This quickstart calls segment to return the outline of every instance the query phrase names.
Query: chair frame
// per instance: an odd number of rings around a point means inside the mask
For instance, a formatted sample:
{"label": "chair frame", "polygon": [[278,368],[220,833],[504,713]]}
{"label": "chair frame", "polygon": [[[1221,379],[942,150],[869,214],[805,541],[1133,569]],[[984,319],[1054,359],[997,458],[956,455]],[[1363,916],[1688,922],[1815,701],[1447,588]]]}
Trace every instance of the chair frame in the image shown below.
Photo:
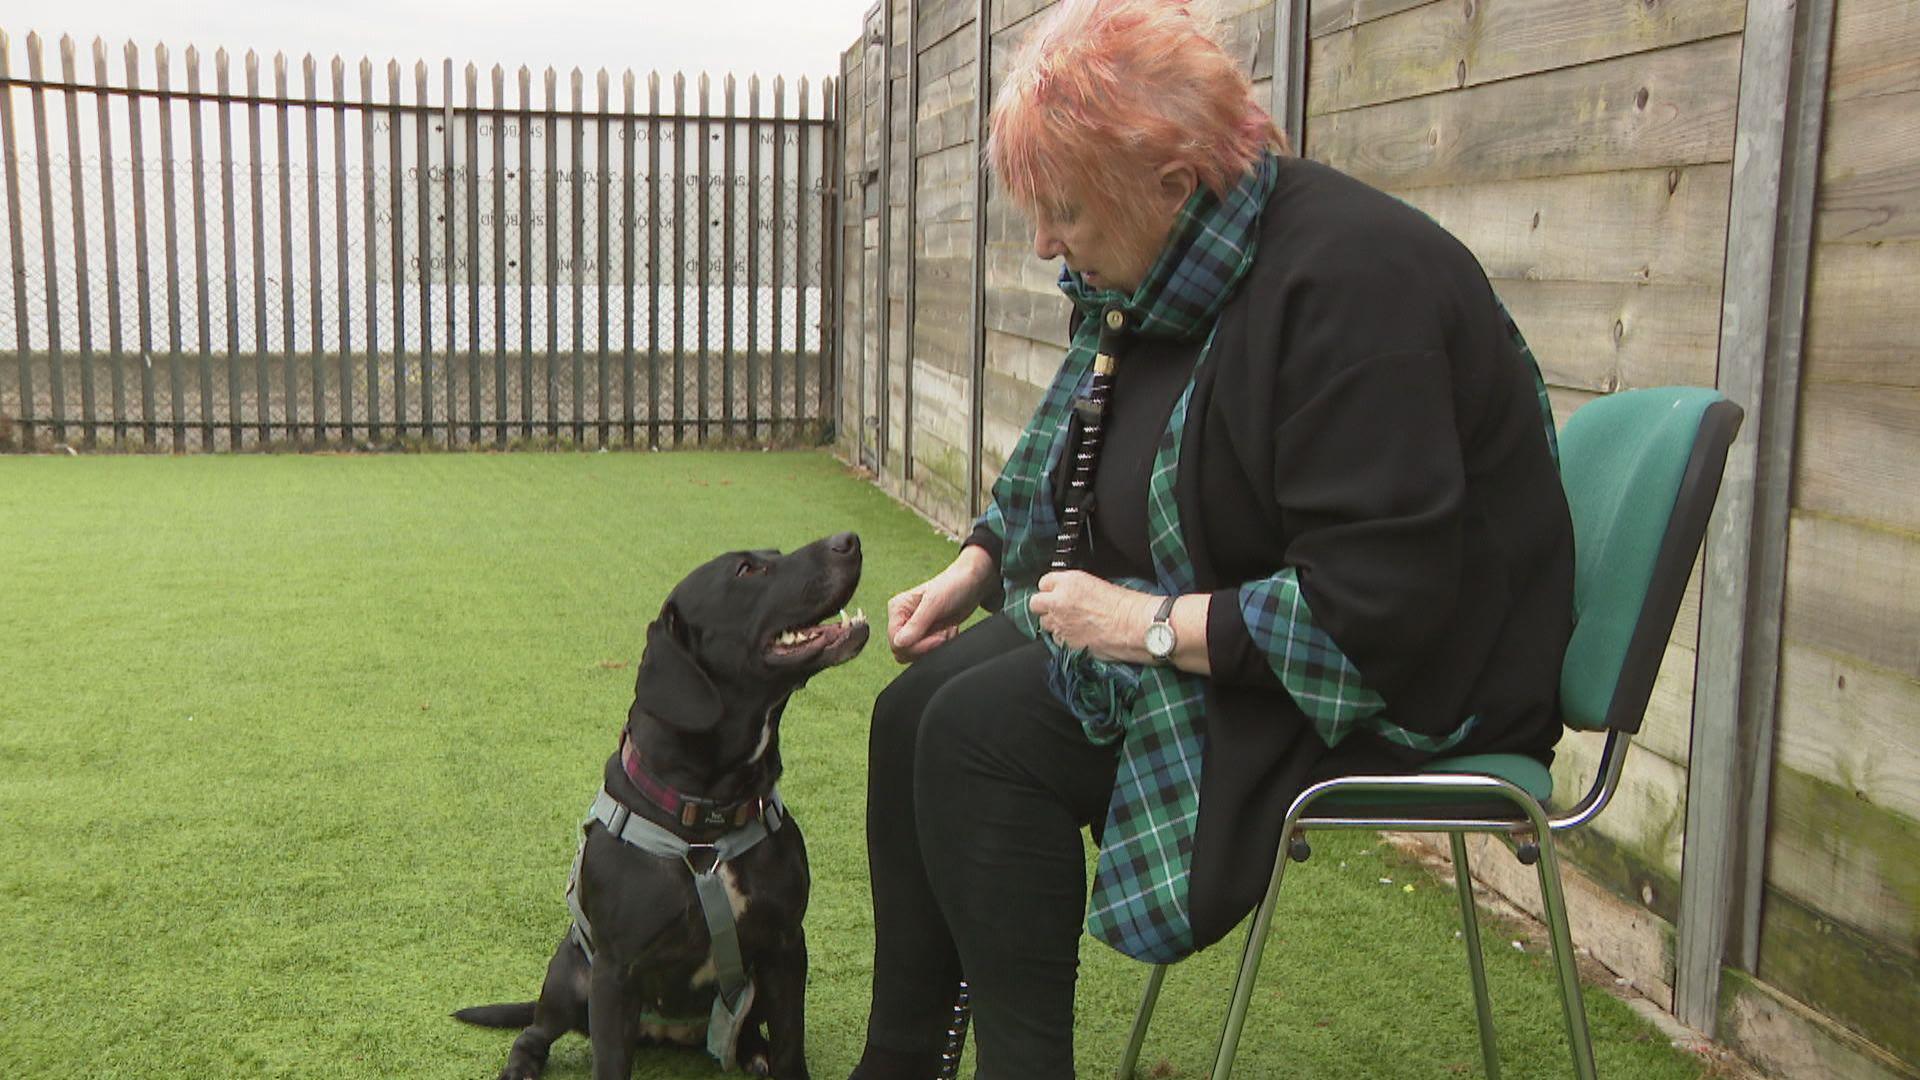
{"label": "chair frame", "polygon": [[[1228,1080],[1288,861],[1303,861],[1311,855],[1307,829],[1448,832],[1485,1073],[1489,1080],[1499,1080],[1499,1062],[1465,837],[1467,833],[1504,834],[1514,839],[1518,859],[1537,868],[1575,1077],[1592,1080],[1596,1073],[1553,837],[1589,825],[1612,800],[1622,775],[1629,746],[1642,721],[1666,645],[1717,495],[1728,450],[1744,414],[1738,406],[1721,399],[1704,410],[1602,728],[1609,732],[1594,781],[1580,801],[1557,817],[1519,786],[1498,777],[1465,773],[1342,776],[1313,784],[1295,798],[1284,819],[1269,886],[1252,919],[1210,1080]],[[1404,815],[1310,811],[1329,796],[1374,794],[1452,796],[1469,794],[1510,804],[1517,816],[1409,812]],[[1153,966],[1116,1076],[1132,1080],[1168,965]]]}

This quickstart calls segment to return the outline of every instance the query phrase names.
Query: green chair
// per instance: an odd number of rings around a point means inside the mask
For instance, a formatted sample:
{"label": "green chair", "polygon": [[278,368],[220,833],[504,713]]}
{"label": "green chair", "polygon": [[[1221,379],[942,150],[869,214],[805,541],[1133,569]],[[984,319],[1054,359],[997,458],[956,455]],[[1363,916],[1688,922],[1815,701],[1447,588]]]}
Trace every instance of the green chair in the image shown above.
{"label": "green chair", "polygon": [[[1294,801],[1286,816],[1267,894],[1253,917],[1211,1079],[1228,1080],[1286,865],[1311,855],[1305,832],[1314,829],[1448,832],[1450,840],[1486,1076],[1500,1076],[1464,835],[1470,831],[1513,836],[1519,860],[1538,869],[1576,1077],[1586,1080],[1596,1075],[1552,836],[1587,825],[1606,807],[1617,788],[1630,739],[1638,732],[1695,556],[1701,547],[1730,445],[1744,413],[1711,389],[1655,388],[1617,393],[1591,402],[1569,418],[1560,436],[1561,472],[1572,514],[1576,554],[1574,631],[1561,673],[1561,705],[1568,728],[1609,733],[1595,781],[1577,805],[1550,812],[1551,775],[1538,761],[1520,755],[1476,755],[1433,760],[1417,774],[1338,777],[1311,786]],[[1153,969],[1117,1075],[1131,1080],[1167,966]]]}

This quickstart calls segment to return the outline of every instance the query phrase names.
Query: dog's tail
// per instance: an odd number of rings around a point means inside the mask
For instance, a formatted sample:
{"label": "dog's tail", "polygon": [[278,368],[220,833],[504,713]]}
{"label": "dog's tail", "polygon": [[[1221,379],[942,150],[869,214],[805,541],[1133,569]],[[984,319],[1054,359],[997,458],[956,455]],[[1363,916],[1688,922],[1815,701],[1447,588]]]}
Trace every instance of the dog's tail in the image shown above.
{"label": "dog's tail", "polygon": [[535,1015],[535,1001],[477,1006],[461,1009],[453,1013],[454,1018],[473,1025],[492,1028],[522,1028],[532,1025]]}

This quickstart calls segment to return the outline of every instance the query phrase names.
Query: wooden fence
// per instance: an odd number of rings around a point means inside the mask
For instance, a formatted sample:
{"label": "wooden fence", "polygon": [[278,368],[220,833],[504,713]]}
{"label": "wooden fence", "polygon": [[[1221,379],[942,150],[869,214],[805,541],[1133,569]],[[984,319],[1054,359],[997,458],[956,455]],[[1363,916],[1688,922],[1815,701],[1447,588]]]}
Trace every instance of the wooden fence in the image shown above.
{"label": "wooden fence", "polygon": [[333,58],[324,81],[312,55],[300,60],[296,87],[285,56],[272,57],[268,86],[251,51],[235,71],[225,50],[214,53],[209,86],[197,50],[124,48],[118,75],[99,40],[83,73],[71,39],[60,40],[55,74],[37,34],[26,38],[24,78],[0,32],[0,130],[8,240],[0,267],[0,433],[18,443],[214,450],[287,443],[498,445],[536,436],[585,446],[819,441],[831,427],[832,388],[834,81],[762,84],[686,76],[583,74],[534,73],[492,67],[484,96],[477,67],[376,65]]}
{"label": "wooden fence", "polygon": [[[1420,206],[1472,248],[1541,357],[1558,417],[1619,388],[1670,384],[1715,385],[1748,409],[1705,557],[1690,586],[1620,798],[1573,852],[1575,938],[1661,1006],[1733,1043],[1781,1076],[1920,1076],[1920,847],[1920,329],[1911,295],[1920,246],[1920,10],[1908,0],[1469,0],[1213,0],[1228,44],[1301,151]],[[841,454],[943,527],[964,533],[1066,347],[1067,308],[1022,222],[980,167],[987,106],[1013,52],[1053,0],[881,0],[842,60]],[[1555,786],[1578,791],[1594,766],[1595,745],[1575,735],[1558,747]],[[1490,851],[1476,868],[1517,902],[1531,905],[1529,871]]]}

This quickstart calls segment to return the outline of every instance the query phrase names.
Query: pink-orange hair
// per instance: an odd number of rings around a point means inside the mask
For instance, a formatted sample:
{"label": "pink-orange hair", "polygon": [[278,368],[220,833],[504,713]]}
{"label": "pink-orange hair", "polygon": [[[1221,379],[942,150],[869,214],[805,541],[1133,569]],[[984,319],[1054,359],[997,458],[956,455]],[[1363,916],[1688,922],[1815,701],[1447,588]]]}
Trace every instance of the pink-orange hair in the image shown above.
{"label": "pink-orange hair", "polygon": [[1003,190],[1028,215],[1068,198],[1119,226],[1138,222],[1148,215],[1159,168],[1174,163],[1191,165],[1203,185],[1223,196],[1270,147],[1284,152],[1285,142],[1268,113],[1254,100],[1249,77],[1219,43],[1215,27],[1187,0],[1065,0],[1027,36],[993,105],[987,151],[990,165]]}

